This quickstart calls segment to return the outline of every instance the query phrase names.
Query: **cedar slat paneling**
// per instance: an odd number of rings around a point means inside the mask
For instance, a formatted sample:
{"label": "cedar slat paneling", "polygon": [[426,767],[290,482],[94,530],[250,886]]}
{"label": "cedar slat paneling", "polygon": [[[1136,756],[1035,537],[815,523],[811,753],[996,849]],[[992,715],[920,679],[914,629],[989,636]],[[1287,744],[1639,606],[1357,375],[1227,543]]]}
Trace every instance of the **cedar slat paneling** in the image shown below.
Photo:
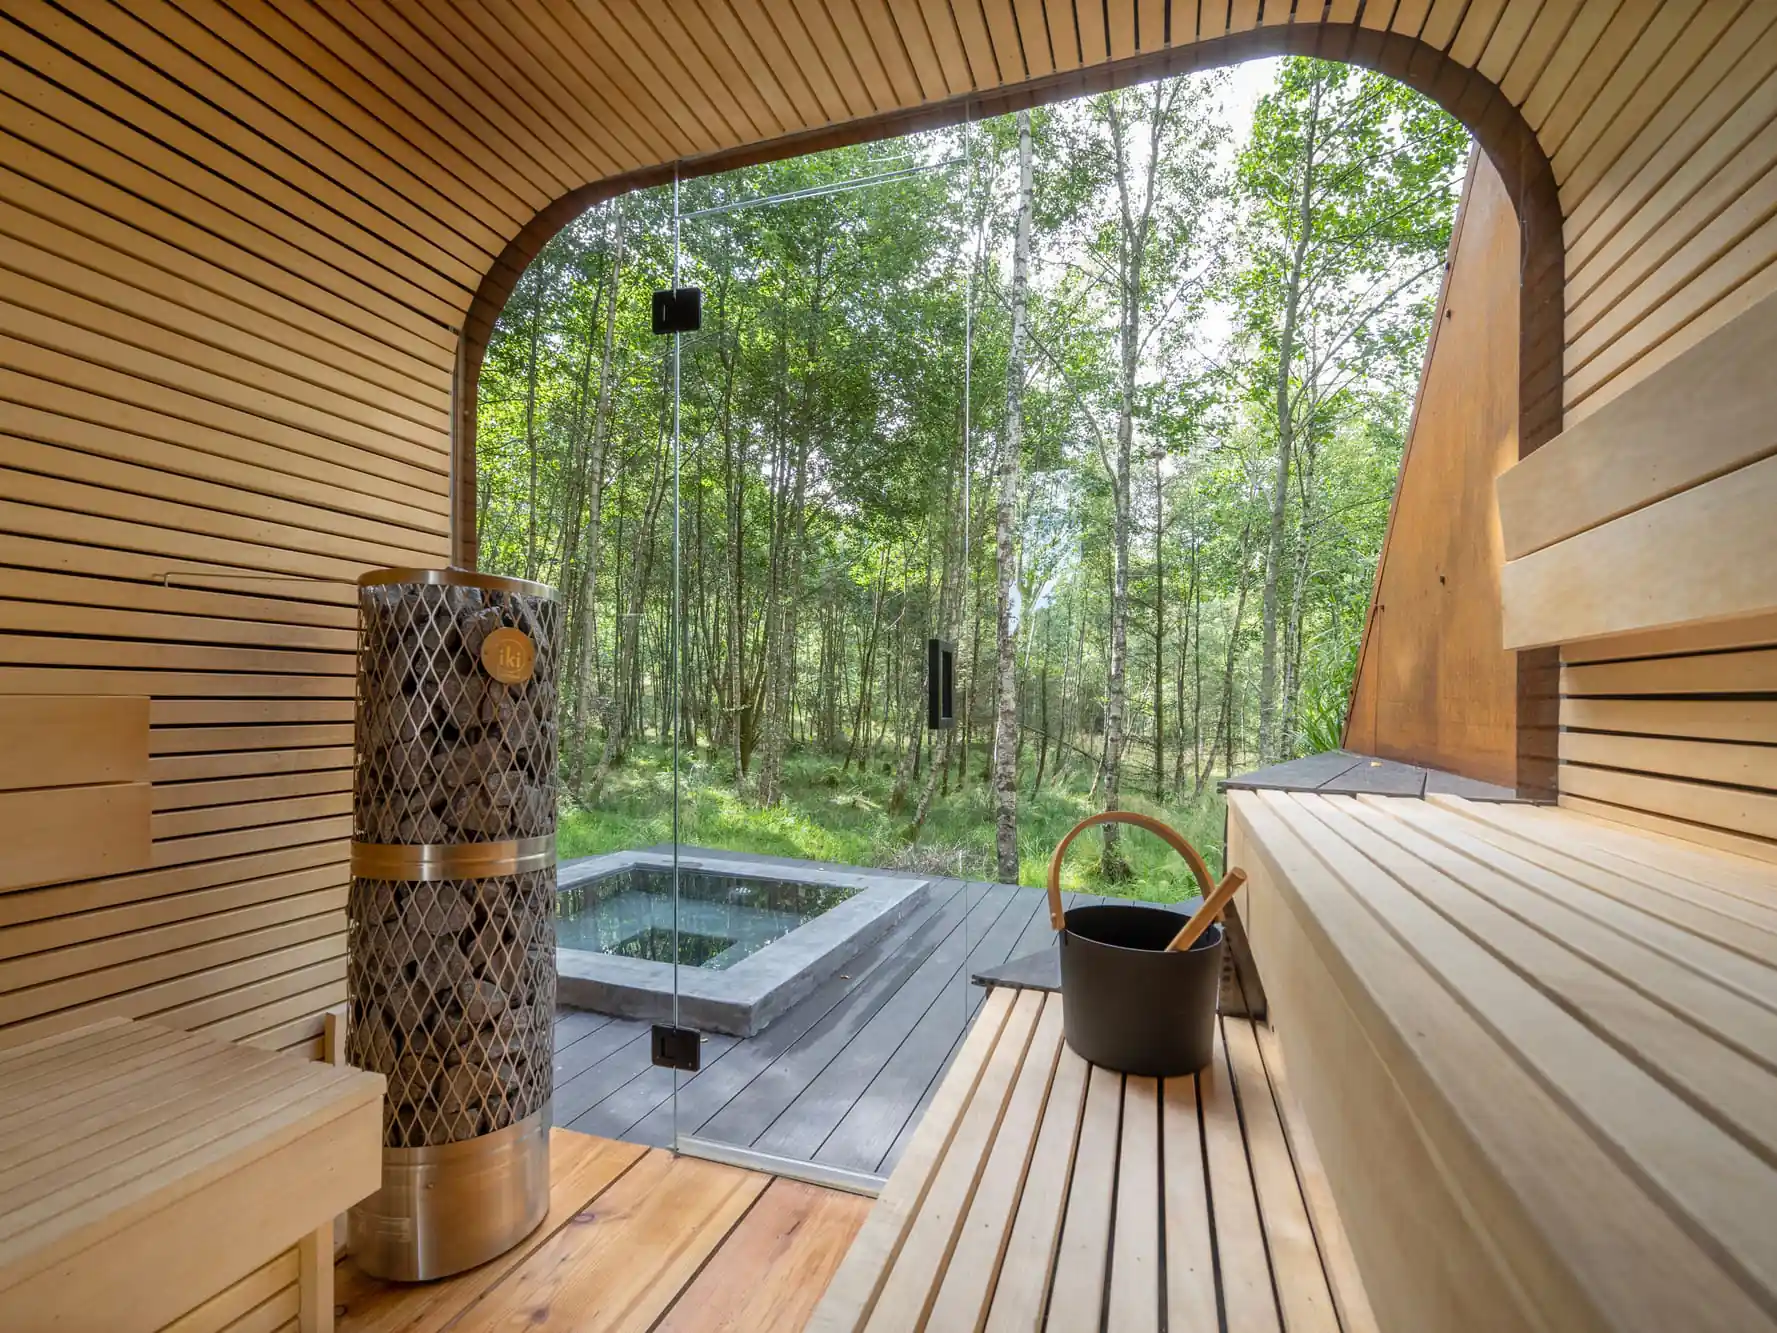
{"label": "cedar slat paneling", "polygon": [[[223,932],[175,976],[132,972],[153,955],[17,990],[6,969],[56,949],[129,950],[136,934],[291,902],[323,902],[345,882],[342,805],[350,729],[352,581],[367,565],[440,563],[449,557],[452,372],[473,291],[539,210],[594,180],[1059,73],[1235,33],[1251,50],[1319,20],[1392,27],[1497,80],[1558,163],[1571,254],[1566,401],[1570,422],[1596,410],[1777,289],[1777,199],[1757,192],[1777,161],[1763,133],[1776,109],[1777,21],[1767,0],[1404,0],[1384,5],[1074,3],[1070,0],[703,0],[674,9],[628,1],[432,0],[329,6],[310,0],[124,0],[76,7],[22,0],[0,22],[0,238],[0,657],[0,694],[147,695],[159,837],[150,871],[0,894],[0,993],[31,994],[0,1041],[110,1013],[163,1013],[279,1047],[312,1048],[320,1020],[307,1008],[336,993],[342,914],[320,909],[313,938]],[[1696,706],[1636,715],[1675,744],[1745,744],[1765,714],[1713,695],[1728,677],[1770,687],[1770,672],[1744,652],[1692,656]],[[1607,775],[1619,800],[1635,781],[1699,784],[1672,774],[1627,774],[1573,750],[1568,768]],[[1639,666],[1670,685],[1674,667],[1620,662],[1568,667],[1576,691]]]}

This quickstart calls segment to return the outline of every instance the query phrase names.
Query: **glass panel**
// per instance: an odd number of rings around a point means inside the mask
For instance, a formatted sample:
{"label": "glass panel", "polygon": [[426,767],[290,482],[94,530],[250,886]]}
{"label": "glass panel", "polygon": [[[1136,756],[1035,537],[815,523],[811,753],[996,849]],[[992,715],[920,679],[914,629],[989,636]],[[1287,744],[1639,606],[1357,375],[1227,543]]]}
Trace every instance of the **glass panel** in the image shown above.
{"label": "glass panel", "polygon": [[606,900],[593,927],[655,949],[669,915],[676,926],[676,996],[684,1023],[702,1030],[703,1072],[676,1078],[675,1123],[680,1147],[762,1153],[870,1175],[889,1169],[980,996],[968,980],[970,950],[981,934],[980,887],[962,880],[929,835],[933,796],[960,781],[965,748],[981,735],[925,727],[928,639],[959,640],[974,552],[963,517],[976,496],[965,416],[974,240],[963,128],[755,167],[683,183],[678,194],[681,283],[702,290],[702,327],[680,338],[676,380],[681,683],[675,726],[676,893],[650,897],[634,875]]}

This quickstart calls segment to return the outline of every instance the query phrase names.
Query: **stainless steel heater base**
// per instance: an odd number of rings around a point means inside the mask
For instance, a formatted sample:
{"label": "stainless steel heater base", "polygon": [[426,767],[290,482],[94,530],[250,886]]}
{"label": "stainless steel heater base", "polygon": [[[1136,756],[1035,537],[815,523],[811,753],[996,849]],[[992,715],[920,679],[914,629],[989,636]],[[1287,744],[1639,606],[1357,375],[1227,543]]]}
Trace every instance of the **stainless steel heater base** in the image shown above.
{"label": "stainless steel heater base", "polygon": [[378,1192],[349,1210],[348,1246],[359,1269],[372,1276],[393,1281],[426,1281],[459,1273],[505,1252],[542,1223],[549,1205],[549,1132],[552,1106],[546,1105],[502,1130],[458,1142],[428,1147],[383,1150],[383,1185]]}

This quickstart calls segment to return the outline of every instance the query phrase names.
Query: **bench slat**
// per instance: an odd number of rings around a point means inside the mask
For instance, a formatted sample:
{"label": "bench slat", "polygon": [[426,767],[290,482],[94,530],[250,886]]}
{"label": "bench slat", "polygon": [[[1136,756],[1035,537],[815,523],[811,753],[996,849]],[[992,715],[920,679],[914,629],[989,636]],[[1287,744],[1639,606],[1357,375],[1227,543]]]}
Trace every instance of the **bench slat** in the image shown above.
{"label": "bench slat", "polygon": [[1161,1247],[1160,1226],[1160,1089],[1156,1079],[1130,1075],[1125,1077],[1117,1175],[1116,1210],[1108,1303],[1108,1327],[1129,1333],[1158,1333],[1160,1326]]}
{"label": "bench slat", "polygon": [[[1395,853],[1331,799],[1310,797],[1298,803],[1334,837],[1322,844],[1322,856],[1362,886],[1363,897],[1424,966],[1480,1018],[1482,1025],[1532,1071],[1599,1140],[1630,1163],[1694,1233],[1709,1236],[1746,1282],[1754,1283],[1777,1308],[1777,1231],[1769,1226],[1771,1201],[1777,1198],[1777,1171],[1572,1015],[1403,886],[1403,878],[1429,886],[1441,878],[1435,870]],[[1541,969],[1553,961],[1539,956],[1536,979],[1546,986],[1554,983]]]}
{"label": "bench slat", "polygon": [[[1622,1169],[1645,1127],[1645,1109],[1587,1106],[1614,1126],[1610,1150],[1549,1093],[1569,1067],[1602,1068],[1624,1099],[1634,1103],[1648,1087],[1682,1125],[1698,1117],[1522,981],[1503,986],[1452,927],[1400,901],[1407,891],[1309,812],[1309,802],[1236,792],[1231,799],[1235,845],[1273,909],[1290,920],[1347,1004],[1439,1165],[1442,1180],[1414,1186],[1450,1190],[1463,1200],[1463,1215],[1544,1319],[1564,1329],[1759,1328],[1768,1320],[1748,1292],[1704,1251],[1675,1217]],[[1731,1205],[1727,1211],[1733,1240],[1756,1262],[1758,1241],[1741,1233]],[[1482,1021],[1509,1028],[1510,1050],[1482,1026]],[[1276,1018],[1288,1043],[1288,1003]],[[1374,1184],[1347,1177],[1347,1186],[1373,1192]],[[1503,1327],[1506,1321],[1490,1313],[1482,1327]],[[1757,1174],[1769,1169],[1740,1149]],[[1468,1240],[1451,1236],[1445,1246],[1468,1247]],[[1496,1283],[1501,1299],[1510,1300],[1510,1287]],[[1713,1129],[1716,1146],[1732,1142]],[[1389,1283],[1391,1294],[1413,1287]]]}
{"label": "bench slat", "polygon": [[1162,1091],[1162,1138],[1168,1326],[1172,1329],[1214,1329],[1219,1328],[1211,1212],[1198,1110],[1199,1088],[1197,1077],[1166,1079]]}
{"label": "bench slat", "polygon": [[1427,803],[1448,813],[1516,835],[1612,873],[1633,873],[1640,867],[1654,868],[1725,895],[1777,911],[1777,868],[1740,856],[1710,851],[1665,837],[1653,836],[1569,811],[1530,806],[1451,802],[1436,797]]}
{"label": "bench slat", "polygon": [[1050,1275],[1054,1268],[1088,1084],[1089,1065],[1064,1043],[1056,1056],[1055,1070],[1011,1231],[994,1289],[986,1333],[1025,1333],[1039,1326],[1048,1297]]}
{"label": "bench slat", "polygon": [[1062,1330],[1096,1326],[1103,1308],[1105,1278],[1113,1216],[1113,1194],[1116,1181],[1118,1126],[1121,1108],[1122,1076],[1095,1066],[1090,1071],[1085,1107],[1080,1126],[1048,1313],[1048,1325]]}
{"label": "bench slat", "polygon": [[961,1222],[966,1216],[1042,1008],[1042,995],[1033,991],[1019,992],[960,1122],[890,1270],[866,1327],[873,1333],[920,1329],[935,1297],[934,1275],[946,1272]]}
{"label": "bench slat", "polygon": [[1199,1077],[1204,1139],[1223,1296],[1229,1328],[1255,1333],[1275,1333],[1280,1325],[1260,1216],[1234,1096],[1226,1045],[1218,1022],[1212,1063]]}
{"label": "bench slat", "polygon": [[1288,1333],[1339,1333],[1339,1323],[1326,1273],[1252,1024],[1222,1019],[1220,1026],[1234,1077],[1257,1196],[1264,1221],[1266,1247],[1277,1275],[1276,1289]]}
{"label": "bench slat", "polygon": [[[995,1292],[995,1279],[1011,1238],[1014,1214],[1033,1168],[1040,1123],[1051,1089],[1062,1044],[1062,1017],[1060,996],[1029,994],[1041,1003],[1041,1013],[972,1200],[931,1309],[928,1326],[935,1329],[978,1328]],[[1071,1136],[1062,1150],[1063,1166],[1072,1146]],[[1046,1273],[1050,1251],[1045,1249],[1043,1267]]]}
{"label": "bench slat", "polygon": [[1012,992],[997,989],[989,995],[894,1172],[827,1289],[808,1326],[809,1333],[859,1329],[873,1311],[884,1280],[943,1157],[1011,1008]]}
{"label": "bench slat", "polygon": [[313,1094],[331,1095],[330,1082],[319,1067],[296,1076],[279,1067],[247,1078],[201,1086],[184,1098],[175,1113],[136,1135],[109,1138],[65,1166],[34,1178],[25,1179],[0,1195],[0,1264],[8,1261],[14,1239],[23,1233],[28,1244],[34,1229],[59,1230],[65,1216],[82,1211],[95,1199],[102,1206],[122,1192],[149,1191],[184,1169],[183,1158],[204,1153],[212,1144],[273,1118],[291,1104]]}
{"label": "bench slat", "polygon": [[[146,1220],[155,1231],[161,1217],[188,1197],[225,1187],[232,1176],[322,1131],[336,1138],[340,1119],[364,1111],[372,1126],[366,1143],[354,1143],[350,1162],[307,1164],[328,1193],[342,1192],[334,1176],[362,1158],[366,1188],[341,1195],[348,1204],[373,1189],[380,1174],[381,1077],[352,1069],[308,1062],[140,1023],[73,1032],[34,1051],[28,1065],[43,1107],[60,1106],[55,1066],[36,1057],[59,1051],[78,1084],[107,1053],[126,1052],[131,1059],[112,1062],[124,1082],[86,1114],[71,1110],[56,1124],[35,1123],[23,1114],[0,1120],[0,1309],[9,1289],[30,1287],[35,1276]],[[301,1219],[284,1243],[324,1222],[331,1213]]]}
{"label": "bench slat", "polygon": [[1449,812],[1425,808],[1393,812],[1398,821],[1460,856],[1448,858],[1428,848],[1419,855],[1431,859],[1510,914],[1549,935],[1603,971],[1627,983],[1751,1059],[1777,1073],[1777,1013],[1666,950],[1669,934],[1660,931],[1642,941],[1577,911],[1542,890],[1555,878],[1553,872],[1524,860],[1500,842],[1487,842],[1475,824]]}

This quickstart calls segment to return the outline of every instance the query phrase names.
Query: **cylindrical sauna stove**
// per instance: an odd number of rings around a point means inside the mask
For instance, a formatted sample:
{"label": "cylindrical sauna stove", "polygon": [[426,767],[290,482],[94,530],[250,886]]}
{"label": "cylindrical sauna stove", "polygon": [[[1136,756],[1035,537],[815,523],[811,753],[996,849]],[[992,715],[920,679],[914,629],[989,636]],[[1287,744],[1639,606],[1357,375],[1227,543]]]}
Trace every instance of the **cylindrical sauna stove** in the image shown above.
{"label": "cylindrical sauna stove", "polygon": [[378,1278],[419,1282],[459,1272],[504,1252],[540,1224],[547,1210],[553,1016],[556,986],[554,927],[557,720],[556,653],[560,617],[553,590],[531,582],[454,570],[380,570],[360,578],[354,829],[349,916],[350,1063],[387,1076],[382,1188],[350,1212],[349,1243],[359,1267]]}

